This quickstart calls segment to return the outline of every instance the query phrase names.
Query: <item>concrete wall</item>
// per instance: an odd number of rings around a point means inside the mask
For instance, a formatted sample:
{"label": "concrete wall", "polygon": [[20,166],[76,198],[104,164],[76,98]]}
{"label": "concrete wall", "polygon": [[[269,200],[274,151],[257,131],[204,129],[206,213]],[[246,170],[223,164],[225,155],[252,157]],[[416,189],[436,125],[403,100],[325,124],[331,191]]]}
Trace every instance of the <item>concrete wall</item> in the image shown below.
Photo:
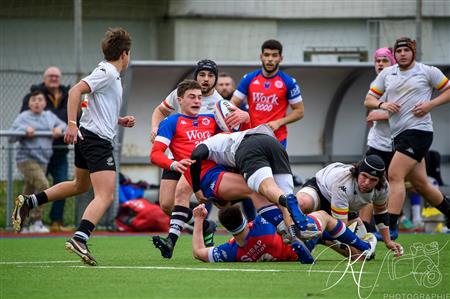
{"label": "concrete wall", "polygon": [[[284,54],[285,62],[295,63],[304,62],[304,52],[313,48],[326,48],[336,51],[349,49],[367,52],[369,62],[374,52],[379,47],[393,47],[396,39],[401,36],[416,37],[416,27],[414,19],[392,19],[372,20],[365,18],[343,19],[328,19],[324,18],[304,19],[240,19],[228,18],[212,19],[208,18],[174,18],[174,60],[195,60],[200,58],[209,57],[219,60],[246,61],[257,59],[261,44],[265,39],[274,38],[279,39],[284,45]],[[422,61],[441,63],[450,61],[450,57],[448,44],[450,36],[450,20],[446,19],[425,19],[422,23]]]}
{"label": "concrete wall", "polygon": [[[199,1],[193,0],[187,0],[183,1],[171,0],[169,11],[172,16],[201,16],[203,15],[215,17],[231,16],[235,18],[295,18],[293,19],[302,18],[361,18],[400,17],[414,17],[416,12],[416,0],[389,1],[381,0],[350,1],[346,0],[318,0],[314,1],[306,0],[289,1],[269,0],[262,1],[254,0],[248,0],[244,1],[236,0],[202,2],[199,6]],[[450,2],[443,0],[434,0],[432,1],[423,1],[422,8],[424,16],[429,16],[450,17]]]}

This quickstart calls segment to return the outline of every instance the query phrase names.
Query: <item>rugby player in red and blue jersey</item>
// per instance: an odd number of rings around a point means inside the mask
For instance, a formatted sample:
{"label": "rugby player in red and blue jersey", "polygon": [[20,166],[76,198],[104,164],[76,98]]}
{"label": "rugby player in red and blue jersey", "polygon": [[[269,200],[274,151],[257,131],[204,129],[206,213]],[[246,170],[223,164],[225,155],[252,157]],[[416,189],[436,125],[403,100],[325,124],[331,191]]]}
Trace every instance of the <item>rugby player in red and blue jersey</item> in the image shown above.
{"label": "rugby player in red and blue jersey", "polygon": [[[190,178],[188,168],[194,161],[189,159],[191,153],[197,144],[212,136],[219,130],[212,114],[199,114],[202,98],[201,86],[195,80],[183,80],[177,87],[177,94],[180,107],[180,113],[172,115],[163,120],[160,125],[152,148],[150,157],[152,163],[164,169],[175,171],[186,175],[181,177],[176,186],[175,195],[175,204],[171,216],[169,234],[167,239],[156,236],[153,237],[153,243],[160,250],[164,258],[171,258],[173,248],[184,226],[192,217],[192,212],[189,208],[189,198],[192,193],[192,189],[189,182],[186,178]],[[209,169],[220,168],[211,172],[217,177],[211,179],[218,179],[224,169],[222,166],[216,166],[213,161],[203,166],[201,171],[202,177]],[[212,236],[215,229],[215,224],[205,221],[205,237],[212,243]],[[170,159],[165,153],[167,147],[172,152],[174,159]]]}
{"label": "rugby player in red and blue jersey", "polygon": [[[206,247],[203,241],[202,224],[208,213],[203,204],[196,207],[193,212],[195,219],[192,243],[193,249],[193,255],[196,259],[207,262],[247,262],[270,261],[298,261],[309,264],[315,262],[311,252],[319,241],[317,236],[303,243],[299,240],[289,245],[285,244],[273,225],[266,221],[259,214],[252,223],[248,223],[237,205],[219,210],[219,220],[222,224],[234,237],[229,241],[216,247]],[[324,211],[311,212],[307,217],[309,223],[313,224],[316,230],[326,232],[333,239],[356,248],[356,251],[346,251],[356,255],[352,258],[370,259],[374,258],[377,241],[373,234],[369,234],[362,240],[355,235],[342,221],[333,218]]]}
{"label": "rugby player in red and blue jersey", "polygon": [[[232,126],[247,122],[247,118],[250,117],[251,127],[255,127],[262,124],[267,124],[274,132],[277,138],[283,145],[286,149],[288,135],[286,125],[299,120],[304,116],[304,106],[299,86],[294,78],[279,70],[279,65],[283,59],[282,52],[282,44],[276,40],[267,40],[262,44],[260,57],[262,64],[262,69],[246,74],[241,81],[231,100],[238,108],[243,101],[247,101],[249,109],[247,113],[238,109],[227,118],[227,123]],[[293,111],[287,113],[289,105]]]}

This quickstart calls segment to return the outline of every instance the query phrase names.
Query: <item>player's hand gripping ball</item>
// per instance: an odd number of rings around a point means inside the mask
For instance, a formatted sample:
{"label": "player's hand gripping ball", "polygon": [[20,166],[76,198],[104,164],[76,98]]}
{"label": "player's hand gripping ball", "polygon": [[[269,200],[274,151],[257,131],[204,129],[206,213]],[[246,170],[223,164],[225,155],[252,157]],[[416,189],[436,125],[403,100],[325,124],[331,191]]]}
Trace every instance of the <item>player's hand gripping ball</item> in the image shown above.
{"label": "player's hand gripping ball", "polygon": [[240,125],[231,128],[231,127],[227,125],[225,119],[226,121],[227,116],[231,114],[233,111],[232,107],[236,108],[236,106],[229,101],[227,100],[220,100],[215,104],[214,113],[215,119],[218,126],[222,131],[227,132],[235,132],[239,131],[240,127]]}

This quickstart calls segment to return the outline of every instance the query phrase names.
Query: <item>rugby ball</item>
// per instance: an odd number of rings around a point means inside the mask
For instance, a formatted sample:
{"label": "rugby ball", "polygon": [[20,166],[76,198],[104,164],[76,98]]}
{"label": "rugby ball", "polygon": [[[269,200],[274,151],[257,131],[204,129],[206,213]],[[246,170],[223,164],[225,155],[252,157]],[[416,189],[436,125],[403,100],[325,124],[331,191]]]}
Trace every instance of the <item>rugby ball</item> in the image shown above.
{"label": "rugby ball", "polygon": [[227,100],[220,100],[216,102],[214,110],[214,116],[217,124],[220,129],[225,132],[236,132],[240,130],[240,125],[231,128],[226,124],[225,119],[226,119],[228,115],[232,113],[231,107],[235,107],[236,106],[229,101]]}

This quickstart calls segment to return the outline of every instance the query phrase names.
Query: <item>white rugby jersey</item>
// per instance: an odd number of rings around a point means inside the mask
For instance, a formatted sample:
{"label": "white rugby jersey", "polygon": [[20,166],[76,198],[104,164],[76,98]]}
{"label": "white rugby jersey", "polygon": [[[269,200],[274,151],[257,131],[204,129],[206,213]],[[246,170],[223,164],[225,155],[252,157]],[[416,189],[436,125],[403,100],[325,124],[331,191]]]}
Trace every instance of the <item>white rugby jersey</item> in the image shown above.
{"label": "white rugby jersey", "polygon": [[80,122],[80,126],[94,133],[102,138],[112,142],[117,132],[118,119],[122,102],[122,88],[120,74],[115,66],[105,61],[101,61],[91,74],[81,80],[89,85],[91,92],[88,96],[88,104],[81,117]]}
{"label": "white rugby jersey", "polygon": [[399,113],[390,113],[389,123],[393,138],[407,129],[415,129],[425,131],[433,131],[431,114],[429,113],[422,117],[416,117],[412,112],[415,105],[430,101],[433,89],[435,88],[439,91],[443,91],[449,84],[449,80],[438,68],[415,62],[415,67],[405,71],[400,71],[398,64],[383,69],[371,85],[369,93],[377,98],[385,95],[384,99],[379,99],[386,102],[392,102],[401,105]]}
{"label": "white rugby jersey", "polygon": [[[202,102],[199,114],[210,114],[214,113],[214,107],[216,102],[223,99],[223,97],[214,89],[213,95],[205,96],[202,95]],[[179,112],[179,105],[177,93],[177,88],[170,93],[162,103],[166,108],[173,112],[174,111]]]}
{"label": "white rugby jersey", "polygon": [[315,176],[321,193],[331,204],[331,212],[333,217],[339,219],[348,219],[348,212],[356,212],[364,206],[372,202],[378,205],[386,203],[389,193],[389,186],[387,181],[381,190],[377,190],[374,188],[371,192],[365,193],[360,192],[357,183],[357,179],[353,178],[350,169],[354,166],[337,162],[338,163],[333,163],[318,171]]}
{"label": "white rugby jersey", "polygon": [[231,133],[220,133],[213,136],[207,139],[199,144],[204,144],[208,147],[209,151],[208,159],[220,164],[232,167],[236,167],[235,160],[235,155],[237,150],[243,139],[246,135],[259,134],[263,134],[271,136],[275,138],[273,131],[266,125],[261,125],[254,128],[243,131]]}
{"label": "white rugby jersey", "polygon": [[[374,121],[372,126],[369,131],[367,139],[367,145],[378,150],[386,152],[392,152],[392,147],[391,132],[388,120],[381,120],[379,121]],[[381,110],[384,111],[386,110]]]}

